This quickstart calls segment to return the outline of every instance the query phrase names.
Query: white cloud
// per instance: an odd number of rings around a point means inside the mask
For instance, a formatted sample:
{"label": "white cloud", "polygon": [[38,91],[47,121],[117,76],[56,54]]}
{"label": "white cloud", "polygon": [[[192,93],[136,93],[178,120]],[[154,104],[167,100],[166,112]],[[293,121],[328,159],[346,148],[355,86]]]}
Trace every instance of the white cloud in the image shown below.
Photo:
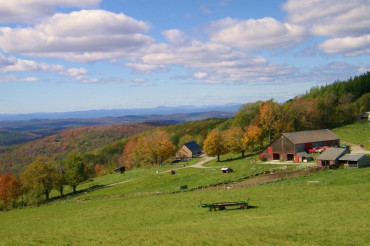
{"label": "white cloud", "polygon": [[200,73],[196,73],[195,72],[194,77],[198,79],[203,79],[207,77],[208,75],[208,73],[202,72],[198,72]]}
{"label": "white cloud", "polygon": [[370,55],[370,35],[363,35],[365,36],[358,37],[354,37],[336,38],[325,41],[318,46],[319,49],[328,54],[344,54],[348,56],[369,55]]}
{"label": "white cloud", "polygon": [[4,83],[17,82],[34,82],[38,81],[38,78],[34,77],[18,77],[14,75],[8,75],[10,76],[6,76],[0,77],[0,83]]}
{"label": "white cloud", "polygon": [[65,68],[61,65],[57,65],[44,63],[38,63],[34,61],[12,57],[7,57],[0,53],[0,72],[2,73],[19,72],[52,72],[61,71]]}
{"label": "white cloud", "polygon": [[368,67],[362,66],[358,68],[357,71],[359,74],[363,74],[369,72],[370,70],[370,66]]}
{"label": "white cloud", "polygon": [[91,8],[98,7],[101,1],[102,0],[81,0],[77,1],[73,0],[0,0],[0,23],[28,23],[42,20],[46,16],[52,15],[55,11],[56,7],[68,7]]}
{"label": "white cloud", "polygon": [[182,44],[186,43],[189,39],[186,34],[177,29],[170,29],[172,30],[168,30],[162,31],[162,34],[170,43],[175,44]]}
{"label": "white cloud", "polygon": [[75,77],[84,75],[88,74],[87,70],[84,68],[71,68],[67,70],[67,72],[68,76]]}
{"label": "white cloud", "polygon": [[326,54],[343,54],[347,56],[353,56],[366,55],[370,53],[369,32],[370,34],[370,20],[369,16],[370,10],[370,4],[369,0],[353,0],[349,1],[343,0],[309,0],[305,1],[295,0],[290,0],[282,6],[288,13],[287,19],[292,23],[305,25],[309,29],[312,35],[317,36],[329,37],[329,39],[319,44],[318,48]]}
{"label": "white cloud", "polygon": [[211,27],[211,41],[225,44],[240,48],[244,50],[252,51],[287,48],[302,42],[306,36],[305,30],[303,27],[286,23],[282,23],[272,18],[267,17],[262,19],[237,20],[229,18],[224,19],[214,23]]}
{"label": "white cloud", "polygon": [[123,14],[117,14],[102,10],[82,10],[77,12],[73,12],[66,14],[57,14],[32,28],[23,28],[19,27],[13,29],[8,27],[0,28],[0,48],[6,52],[11,52],[34,56],[55,57],[75,61],[88,62],[112,58],[136,56],[138,51],[142,48],[152,43],[154,39],[141,33],[149,30],[149,24],[142,21],[138,21]]}
{"label": "white cloud", "polygon": [[134,64],[130,64],[131,67],[139,68],[140,66],[146,69],[145,72],[150,72],[152,68],[157,70],[159,66],[166,66],[181,65],[188,69],[193,78],[200,79],[199,82],[209,84],[232,83],[266,82],[281,81],[293,74],[297,73],[297,69],[292,66],[284,64],[272,63],[260,56],[254,57],[249,55],[245,52],[236,50],[226,45],[212,42],[202,42],[198,40],[190,40],[185,44],[178,45],[174,44],[158,46],[148,51],[147,54],[142,56],[141,61]]}

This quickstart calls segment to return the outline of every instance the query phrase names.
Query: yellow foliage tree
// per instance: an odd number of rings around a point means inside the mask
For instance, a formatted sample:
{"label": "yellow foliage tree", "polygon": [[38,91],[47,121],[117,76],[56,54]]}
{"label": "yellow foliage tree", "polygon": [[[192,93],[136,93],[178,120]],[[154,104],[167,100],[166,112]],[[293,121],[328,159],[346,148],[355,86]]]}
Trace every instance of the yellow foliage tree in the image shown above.
{"label": "yellow foliage tree", "polygon": [[222,131],[216,130],[212,130],[210,134],[207,137],[204,142],[203,148],[205,152],[208,156],[217,156],[217,160],[220,161],[220,155],[222,155],[228,153],[229,151],[226,140],[224,135]]}
{"label": "yellow foliage tree", "polygon": [[252,126],[247,127],[245,132],[243,141],[246,146],[246,147],[250,147],[253,151],[256,143],[260,143],[260,145],[262,145],[263,137],[263,132],[261,128],[255,125],[250,125]]}
{"label": "yellow foliage tree", "polygon": [[163,162],[175,154],[176,147],[171,141],[166,132],[162,130],[156,130],[150,134],[142,137],[138,141],[138,143],[135,149],[136,155],[140,155],[143,161],[150,165],[150,164],[161,165],[163,164]]}
{"label": "yellow foliage tree", "polygon": [[241,153],[243,158],[247,147],[246,143],[244,141],[244,131],[239,127],[235,127],[230,129],[225,132],[225,136],[228,149],[234,153]]}

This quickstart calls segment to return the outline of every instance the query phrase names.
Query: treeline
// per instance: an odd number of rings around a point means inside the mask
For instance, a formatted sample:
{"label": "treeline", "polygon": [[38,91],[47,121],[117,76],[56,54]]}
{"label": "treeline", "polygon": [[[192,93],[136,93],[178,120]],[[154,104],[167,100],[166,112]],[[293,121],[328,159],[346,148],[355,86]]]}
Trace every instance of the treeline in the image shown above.
{"label": "treeline", "polygon": [[9,206],[14,207],[19,206],[17,205],[39,204],[45,200],[48,201],[50,192],[54,189],[58,191],[62,197],[66,185],[70,185],[74,193],[76,192],[76,187],[88,178],[90,174],[87,166],[80,155],[72,151],[65,160],[57,162],[45,157],[40,157],[27,166],[27,168],[17,177],[11,174],[0,174],[0,209],[8,208]]}

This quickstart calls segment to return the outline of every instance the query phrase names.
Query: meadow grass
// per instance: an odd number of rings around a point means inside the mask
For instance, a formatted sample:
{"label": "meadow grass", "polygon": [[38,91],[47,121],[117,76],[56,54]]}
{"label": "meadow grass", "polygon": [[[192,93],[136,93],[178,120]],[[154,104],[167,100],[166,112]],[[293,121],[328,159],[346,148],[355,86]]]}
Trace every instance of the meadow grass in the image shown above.
{"label": "meadow grass", "polygon": [[[370,204],[370,168],[362,169],[345,169],[324,171],[288,180],[284,180],[277,183],[237,189],[215,190],[203,190],[179,193],[136,197],[104,196],[92,196],[96,191],[79,198],[60,200],[43,206],[16,210],[0,213],[0,245],[248,245],[368,245],[369,240],[370,216],[368,204]],[[250,204],[258,208],[244,210],[234,209],[212,212],[200,207],[200,200],[204,203],[245,200],[249,198]],[[307,180],[320,180],[319,185],[307,185]],[[106,196],[119,186],[103,189]],[[189,168],[185,171],[194,171]],[[125,189],[123,183],[121,189]]]}
{"label": "meadow grass", "polygon": [[343,126],[332,129],[332,131],[336,134],[343,140],[350,143],[358,145],[363,143],[365,150],[370,150],[370,122],[368,121],[362,121],[360,122],[356,122],[356,123]]}

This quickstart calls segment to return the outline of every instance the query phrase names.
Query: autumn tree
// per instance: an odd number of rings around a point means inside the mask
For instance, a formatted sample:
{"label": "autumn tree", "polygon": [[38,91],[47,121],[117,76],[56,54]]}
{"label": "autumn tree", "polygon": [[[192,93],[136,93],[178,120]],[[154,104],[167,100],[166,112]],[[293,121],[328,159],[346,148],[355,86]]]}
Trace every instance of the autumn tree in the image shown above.
{"label": "autumn tree", "polygon": [[245,145],[253,150],[254,150],[254,145],[258,143],[262,146],[263,140],[263,133],[261,128],[255,125],[250,125],[252,126],[247,127],[245,132],[243,141]]}
{"label": "autumn tree", "polygon": [[49,200],[49,195],[52,189],[53,189],[54,181],[57,175],[56,171],[53,165],[49,159],[45,157],[39,157],[33,162],[28,166],[22,174],[22,183],[27,193],[38,200],[41,194],[45,195],[46,200]]}
{"label": "autumn tree", "polygon": [[268,138],[268,140],[269,144],[272,140],[273,134],[276,132],[281,131],[282,126],[281,122],[279,118],[280,112],[280,105],[272,100],[268,100],[260,105],[259,116],[259,123],[262,129],[266,134]]}
{"label": "autumn tree", "polygon": [[18,197],[20,193],[20,187],[18,179],[13,175],[9,174],[0,174],[0,201],[3,201],[4,205],[4,207],[7,207],[10,202],[15,201]]}
{"label": "autumn tree", "polygon": [[87,177],[87,173],[82,157],[78,154],[74,152],[71,152],[68,156],[65,162],[66,176],[66,181],[73,189],[74,194],[76,192],[76,188],[81,182],[85,181]]}
{"label": "autumn tree", "polygon": [[119,157],[119,162],[124,164],[126,170],[129,170],[140,165],[140,156],[135,154],[135,149],[138,143],[138,139],[136,138],[131,138],[125,145],[123,152],[120,158]]}
{"label": "autumn tree", "polygon": [[225,136],[226,142],[228,149],[234,153],[241,153],[243,158],[245,156],[245,152],[247,147],[246,143],[244,141],[244,131],[239,127],[235,127],[225,131]]}
{"label": "autumn tree", "polygon": [[204,143],[203,148],[205,152],[208,156],[217,156],[217,160],[220,161],[220,156],[229,152],[229,150],[227,147],[227,143],[224,135],[222,131],[216,130],[212,130],[205,140]]}
{"label": "autumn tree", "polygon": [[148,164],[162,165],[164,161],[175,154],[176,148],[174,144],[173,144],[165,131],[161,130],[157,130],[153,132],[140,138],[137,145],[135,149],[136,154],[141,156],[144,162]]}

